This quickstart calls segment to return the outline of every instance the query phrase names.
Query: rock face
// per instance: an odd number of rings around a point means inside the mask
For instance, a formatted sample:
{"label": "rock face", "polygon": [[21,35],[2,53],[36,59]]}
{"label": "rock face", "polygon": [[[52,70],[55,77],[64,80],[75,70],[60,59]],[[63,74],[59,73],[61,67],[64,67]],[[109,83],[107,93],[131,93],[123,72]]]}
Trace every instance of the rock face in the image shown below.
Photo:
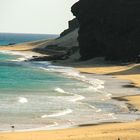
{"label": "rock face", "polygon": [[140,0],[80,0],[80,1],[73,5],[72,7],[72,11],[73,13],[77,18],[79,22],[80,26],[78,41],[79,41],[81,58],[83,60],[92,58],[100,56],[105,56],[107,60],[108,59],[113,60],[119,60],[130,61],[134,60],[139,59],[140,55]]}
{"label": "rock face", "polygon": [[60,37],[62,37],[66,35],[72,31],[79,27],[79,24],[77,19],[75,18],[71,20],[68,22],[69,27],[67,28],[69,29],[64,30],[60,35]]}

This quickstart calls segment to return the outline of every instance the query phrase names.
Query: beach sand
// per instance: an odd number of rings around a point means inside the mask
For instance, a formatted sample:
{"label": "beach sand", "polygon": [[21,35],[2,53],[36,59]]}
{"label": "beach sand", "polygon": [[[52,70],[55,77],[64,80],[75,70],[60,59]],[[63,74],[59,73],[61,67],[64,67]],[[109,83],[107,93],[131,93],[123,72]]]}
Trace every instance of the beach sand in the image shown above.
{"label": "beach sand", "polygon": [[134,105],[139,111],[140,109],[140,96],[127,96],[129,97],[125,97],[125,99],[129,100],[129,103]]}
{"label": "beach sand", "polygon": [[24,132],[18,132],[4,133],[0,133],[0,140],[139,140],[140,138],[140,121],[135,122],[123,123],[106,124],[91,126],[76,128],[72,128],[61,130],[44,131]]}
{"label": "beach sand", "polygon": [[43,41],[38,41],[23,43],[18,44],[7,46],[0,46],[0,51],[3,50],[19,51],[31,51],[35,48],[36,48],[40,47],[38,48],[44,47],[52,41],[53,40],[47,40],[49,41],[45,40],[41,40]]}
{"label": "beach sand", "polygon": [[43,48],[45,43],[46,44],[50,42],[52,40],[48,41],[45,40],[41,41],[37,41],[24,43],[8,46],[0,46],[0,52],[3,52],[12,53],[16,55],[16,54],[18,55],[22,55],[22,56],[26,58],[24,59],[23,57],[23,60],[31,58],[34,56],[38,57],[45,56],[47,55],[36,52],[32,51],[34,49],[39,47],[40,48],[41,48],[43,44]]}
{"label": "beach sand", "polygon": [[[132,122],[124,123],[116,123],[104,124],[81,127],[65,129],[61,130],[42,131],[26,132],[18,132],[0,133],[0,140],[140,140],[140,120]],[[136,86],[140,86],[140,65],[136,64],[127,65],[123,66],[111,65],[106,65],[102,64],[97,66],[98,65],[86,65],[82,64],[81,66],[80,64],[75,67],[81,72],[89,73],[104,74],[109,74],[114,75],[114,76],[119,78],[128,80],[131,82],[133,82]],[[32,50],[37,45],[31,44],[27,47],[26,45],[22,44],[22,47],[18,46],[14,47],[6,47],[0,48],[0,50],[5,50],[28,51]],[[136,95],[138,96],[132,96],[122,97],[126,99],[127,99],[129,103],[133,105],[138,109],[140,110],[140,96]]]}

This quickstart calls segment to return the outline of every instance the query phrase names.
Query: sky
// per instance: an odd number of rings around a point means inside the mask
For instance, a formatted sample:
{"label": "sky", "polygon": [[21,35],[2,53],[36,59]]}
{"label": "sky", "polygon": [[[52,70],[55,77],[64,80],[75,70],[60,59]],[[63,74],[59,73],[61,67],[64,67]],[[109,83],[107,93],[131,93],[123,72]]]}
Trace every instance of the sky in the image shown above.
{"label": "sky", "polygon": [[61,33],[64,29],[68,28],[68,21],[72,19],[74,17],[71,12],[71,7],[74,3],[78,1],[79,0],[0,0],[0,32],[17,33],[32,33],[51,34],[57,34]]}

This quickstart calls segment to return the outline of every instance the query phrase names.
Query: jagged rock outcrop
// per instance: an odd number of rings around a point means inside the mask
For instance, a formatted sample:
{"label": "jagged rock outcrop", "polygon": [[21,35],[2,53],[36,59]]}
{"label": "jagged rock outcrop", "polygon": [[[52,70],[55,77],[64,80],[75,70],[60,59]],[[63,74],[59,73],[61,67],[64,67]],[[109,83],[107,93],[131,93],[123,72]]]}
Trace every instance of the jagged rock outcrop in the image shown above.
{"label": "jagged rock outcrop", "polygon": [[81,58],[83,60],[92,58],[100,56],[104,56],[108,59],[113,60],[119,60],[130,61],[134,60],[139,59],[140,55],[140,0],[80,0],[80,1],[73,5],[72,7],[72,11],[73,13],[77,18],[79,22],[80,26],[78,41],[79,41]]}
{"label": "jagged rock outcrop", "polygon": [[79,51],[79,44],[77,40],[78,34],[78,30],[76,27],[76,29],[72,31],[64,36],[57,38],[53,40],[52,40],[37,42],[35,43],[39,43],[37,48],[34,48],[33,51],[45,54],[46,54],[48,55],[44,57],[40,56],[42,57],[35,57],[32,59],[29,60],[41,61],[45,61],[58,60],[64,60],[69,58],[70,56]]}
{"label": "jagged rock outcrop", "polygon": [[79,25],[79,24],[77,19],[75,18],[71,20],[68,22],[69,27],[67,28],[69,29],[64,30],[60,35],[60,37],[62,37],[73,31],[80,26]]}

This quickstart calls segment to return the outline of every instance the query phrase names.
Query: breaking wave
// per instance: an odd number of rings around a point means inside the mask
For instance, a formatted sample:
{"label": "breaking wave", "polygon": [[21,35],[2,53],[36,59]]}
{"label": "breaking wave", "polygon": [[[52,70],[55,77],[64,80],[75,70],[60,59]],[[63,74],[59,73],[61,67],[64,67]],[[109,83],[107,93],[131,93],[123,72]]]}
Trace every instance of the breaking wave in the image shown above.
{"label": "breaking wave", "polygon": [[46,118],[49,117],[47,118],[52,117],[56,117],[63,116],[69,114],[73,112],[73,110],[69,109],[65,109],[67,110],[64,110],[60,112],[48,115],[42,115],[41,118]]}

